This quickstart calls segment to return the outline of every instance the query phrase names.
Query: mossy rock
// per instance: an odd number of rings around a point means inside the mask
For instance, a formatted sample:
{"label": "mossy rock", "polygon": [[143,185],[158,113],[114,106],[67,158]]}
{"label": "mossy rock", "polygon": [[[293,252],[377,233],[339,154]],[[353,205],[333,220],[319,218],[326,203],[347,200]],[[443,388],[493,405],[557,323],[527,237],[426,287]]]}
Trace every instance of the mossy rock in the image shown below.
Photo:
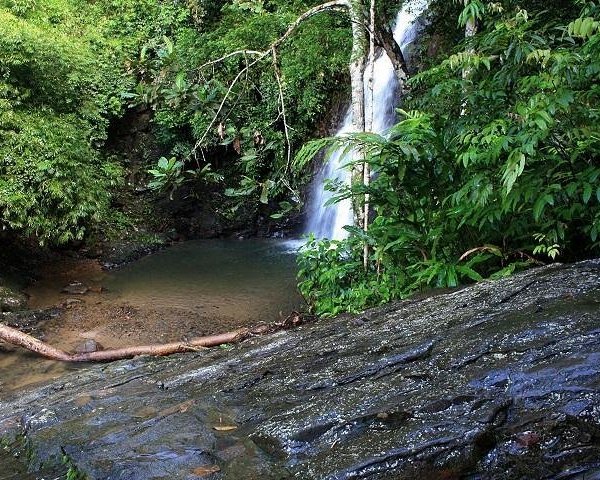
{"label": "mossy rock", "polygon": [[162,235],[144,232],[136,232],[127,236],[120,240],[107,245],[104,251],[100,256],[100,260],[105,268],[114,268],[132,262],[157,251],[165,247],[168,243],[167,239]]}

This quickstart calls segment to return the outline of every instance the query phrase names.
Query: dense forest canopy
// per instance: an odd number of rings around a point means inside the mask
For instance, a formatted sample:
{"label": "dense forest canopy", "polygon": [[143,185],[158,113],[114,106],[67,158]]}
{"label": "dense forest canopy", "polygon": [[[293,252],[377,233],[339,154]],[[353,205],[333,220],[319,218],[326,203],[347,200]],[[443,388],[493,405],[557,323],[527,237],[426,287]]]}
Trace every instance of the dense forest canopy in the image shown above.
{"label": "dense forest canopy", "polygon": [[28,1],[4,1],[0,3],[0,205],[2,226],[29,236],[33,235],[43,242],[48,240],[63,242],[82,236],[84,223],[100,214],[108,205],[108,189],[119,181],[121,174],[119,165],[101,156],[98,148],[104,140],[108,116],[119,113],[122,107],[119,93],[133,83],[122,78],[121,65],[125,55],[124,46],[110,39],[110,22],[90,22],[83,6],[70,2],[38,2]]}
{"label": "dense forest canopy", "polygon": [[[227,190],[231,212],[248,198],[265,201],[281,192],[286,162],[279,90],[271,58],[250,69],[218,111],[232,79],[249,59],[237,56],[211,65],[213,60],[239,49],[258,50],[267,48],[299,14],[317,3],[309,1],[247,2],[157,1],[7,0],[0,3],[1,130],[0,199],[2,226],[22,235],[37,238],[40,242],[63,243],[83,237],[89,225],[110,221],[110,190],[124,180],[123,164],[106,145],[110,124],[138,106],[152,111],[155,148],[141,153],[149,168],[154,164],[159,186],[170,187],[184,178],[192,182],[221,181],[222,175],[210,173],[217,167],[225,176],[221,191]],[[276,70],[282,76],[291,144],[297,148],[314,133],[318,120],[326,114],[330,96],[345,91],[350,44],[348,18],[325,14],[305,22],[281,49]],[[156,151],[177,161],[157,163]]]}
{"label": "dense forest canopy", "polygon": [[[382,303],[429,286],[454,286],[466,281],[507,274],[528,265],[553,260],[570,260],[598,254],[600,223],[599,148],[600,6],[592,1],[432,1],[423,21],[427,26],[414,49],[411,79],[396,123],[387,136],[361,134],[309,144],[291,163],[289,152],[296,152],[311,138],[323,136],[329,111],[350,99],[351,24],[347,11],[323,12],[306,20],[270,55],[259,58],[254,53],[267,50],[301,14],[320,2],[309,0],[95,0],[0,0],[0,224],[4,234],[51,244],[67,244],[108,226],[132,226],[111,200],[113,194],[132,187],[128,154],[115,147],[114,133],[137,112],[150,114],[151,145],[141,145],[136,154],[144,172],[141,182],[167,198],[183,187],[187,201],[209,204],[225,217],[262,209],[277,218],[302,209],[305,187],[313,170],[316,152],[330,143],[361,152],[373,172],[371,185],[354,184],[338,190],[338,197],[370,195],[372,219],[367,231],[350,227],[347,241],[311,241],[300,257],[300,288],[319,314],[332,314]],[[376,1],[378,25],[389,25],[402,1]]]}

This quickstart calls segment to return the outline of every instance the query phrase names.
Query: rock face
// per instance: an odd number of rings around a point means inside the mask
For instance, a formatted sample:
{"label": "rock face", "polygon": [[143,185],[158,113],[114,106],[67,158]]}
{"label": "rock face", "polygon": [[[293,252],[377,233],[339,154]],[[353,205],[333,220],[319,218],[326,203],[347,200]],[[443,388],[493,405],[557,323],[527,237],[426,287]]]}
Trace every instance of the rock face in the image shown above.
{"label": "rock face", "polygon": [[92,479],[330,479],[585,479],[600,479],[600,261],[589,261],[566,267],[553,265],[496,282],[484,282],[457,292],[402,302],[355,317],[347,316],[248,341],[228,351],[221,349],[162,359],[143,358],[80,370],[54,383],[0,402],[0,436],[12,437],[22,432],[40,461],[59,455],[62,447],[77,467]]}

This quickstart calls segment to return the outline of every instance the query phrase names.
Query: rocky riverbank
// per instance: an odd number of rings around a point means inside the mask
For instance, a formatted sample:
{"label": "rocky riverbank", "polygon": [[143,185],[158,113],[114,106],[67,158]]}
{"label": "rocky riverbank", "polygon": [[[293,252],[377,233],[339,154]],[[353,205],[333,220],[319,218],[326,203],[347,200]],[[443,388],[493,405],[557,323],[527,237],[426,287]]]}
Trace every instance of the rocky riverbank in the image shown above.
{"label": "rocky riverbank", "polygon": [[244,342],[229,350],[218,349],[161,359],[143,358],[79,370],[51,383],[0,402],[0,437],[23,439],[34,454],[34,465],[68,454],[77,468],[92,479],[285,479],[415,478],[524,479],[591,479],[600,477],[600,261],[589,261],[570,266],[550,266],[495,282],[484,282],[459,291],[395,304],[357,316],[346,316]]}

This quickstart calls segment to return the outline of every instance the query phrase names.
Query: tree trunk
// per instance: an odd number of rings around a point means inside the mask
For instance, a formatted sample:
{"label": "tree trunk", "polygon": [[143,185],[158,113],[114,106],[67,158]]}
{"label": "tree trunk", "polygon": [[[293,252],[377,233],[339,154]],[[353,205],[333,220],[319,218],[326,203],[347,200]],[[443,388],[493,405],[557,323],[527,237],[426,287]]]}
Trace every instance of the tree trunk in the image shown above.
{"label": "tree trunk", "polygon": [[[375,23],[376,13],[375,0],[371,0],[369,14],[369,29],[370,33],[369,37],[368,74],[367,82],[368,88],[368,109],[366,115],[366,131],[372,132],[374,125],[374,76],[375,54]],[[367,233],[370,219],[369,217],[370,201],[369,194],[365,192],[363,206],[363,230]],[[363,184],[367,189],[370,184],[370,177],[371,175],[369,163],[365,160],[363,163]],[[365,241],[363,248],[363,266],[366,272],[368,268],[369,248],[369,244]]]}
{"label": "tree trunk", "polygon": [[[466,39],[473,37],[477,32],[477,25],[475,16],[470,16],[467,20],[465,26],[465,32],[464,34]],[[471,68],[463,68],[462,73],[463,82],[464,81],[468,80],[471,75]],[[460,115],[463,116],[466,114],[467,108],[467,101],[466,95],[462,103]],[[469,48],[466,52],[474,53],[474,48]],[[468,5],[470,0],[464,0],[465,7]]]}
{"label": "tree trunk", "polygon": [[405,59],[401,49],[393,37],[393,33],[389,26],[382,21],[378,22],[375,19],[376,23],[371,27],[375,32],[375,38],[377,45],[383,48],[391,62],[395,71],[397,79],[399,83],[401,91],[404,92],[405,87],[409,74]]}
{"label": "tree trunk", "polygon": [[[366,67],[367,49],[368,42],[366,26],[366,14],[363,0],[350,0],[349,5],[349,10],[352,29],[353,42],[350,65],[351,87],[351,102],[353,131],[357,133],[365,132],[365,95],[364,76]],[[364,162],[363,153],[359,151],[354,153],[356,162],[353,168],[352,177],[352,184],[363,183],[363,170]],[[359,227],[364,225],[364,218],[363,201],[359,196],[355,196],[353,200],[353,209],[356,223]]]}
{"label": "tree trunk", "polygon": [[[477,32],[477,29],[476,18],[472,16],[470,17],[469,17],[465,26],[465,38],[473,37]],[[465,0],[464,5],[466,6],[469,2],[469,0]]]}

